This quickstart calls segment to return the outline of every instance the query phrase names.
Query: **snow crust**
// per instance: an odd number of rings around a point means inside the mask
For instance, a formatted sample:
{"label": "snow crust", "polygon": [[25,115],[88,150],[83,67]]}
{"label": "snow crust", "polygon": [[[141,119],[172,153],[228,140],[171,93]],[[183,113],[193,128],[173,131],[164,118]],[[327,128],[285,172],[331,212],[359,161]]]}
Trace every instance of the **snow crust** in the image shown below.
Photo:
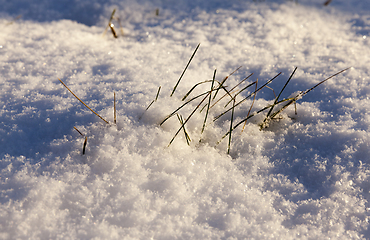
{"label": "snow crust", "polygon": [[[370,101],[369,70],[370,8],[366,1],[334,0],[325,8],[319,0],[311,1],[188,1],[161,0],[151,1],[102,1],[98,0],[31,1],[0,1],[0,132],[0,239],[369,239],[370,192]],[[222,112],[222,104],[210,111],[205,130],[201,135],[205,112],[195,114],[185,126],[192,141],[188,146],[182,131],[168,148],[170,140],[181,126],[175,115],[160,126],[161,121],[182,104],[181,98],[196,83],[211,79],[216,68],[216,80],[220,81],[241,66],[227,81],[229,88],[253,72],[248,84],[258,79],[260,86],[280,72],[280,76],[269,85],[277,95],[295,67],[299,67],[280,99],[286,98],[298,91],[305,91],[330,76],[348,67],[347,71],[322,84],[297,101],[297,116],[293,105],[284,110],[279,119],[270,122],[268,128],[259,130],[266,112],[250,119],[245,126],[233,130],[230,155],[226,153],[228,140],[217,143],[230,128],[230,112],[212,124],[212,119]],[[119,35],[116,40],[109,31],[102,35],[114,7],[122,22],[124,35],[120,35],[118,24],[114,22]],[[257,95],[252,113],[274,102],[274,92],[264,87]],[[58,77],[82,100],[110,123],[106,124],[86,108],[63,87]],[[234,111],[234,121],[238,122],[246,117],[252,103],[250,99]],[[172,97],[171,92],[198,43],[200,47]],[[180,111],[185,119],[199,102],[194,101]],[[113,91],[117,98],[117,124],[113,124]],[[202,84],[191,96],[210,90],[210,84]],[[83,138],[73,127],[88,137],[86,153],[82,155]],[[157,101],[145,112],[145,109],[155,97],[159,86],[161,90]],[[246,91],[238,99],[248,96]]]}

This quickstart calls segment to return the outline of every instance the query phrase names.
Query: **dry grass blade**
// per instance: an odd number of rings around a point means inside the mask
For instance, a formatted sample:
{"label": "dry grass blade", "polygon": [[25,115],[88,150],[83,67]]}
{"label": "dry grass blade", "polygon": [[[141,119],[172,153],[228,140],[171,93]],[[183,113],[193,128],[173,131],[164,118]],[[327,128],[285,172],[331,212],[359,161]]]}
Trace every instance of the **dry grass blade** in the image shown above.
{"label": "dry grass blade", "polygon": [[[209,94],[208,90],[207,92],[205,92],[196,96],[191,99],[187,101],[182,105],[179,107],[165,118],[160,124],[161,125],[165,122],[171,117],[175,114],[182,108],[191,102],[197,99],[198,98],[203,96]],[[221,87],[211,90],[214,91],[220,88]]]}
{"label": "dry grass blade", "polygon": [[320,85],[330,79],[337,75],[338,75],[346,71],[352,67],[350,67],[345,69],[344,69],[339,72],[338,72],[335,74],[334,74],[326,79],[320,82],[313,87],[309,89],[302,93],[302,95],[306,95],[306,94]]}
{"label": "dry grass blade", "polygon": [[279,94],[276,98],[273,105],[272,106],[267,115],[265,119],[264,120],[264,124],[267,121],[273,109],[277,102],[278,102],[279,98],[286,87],[292,78],[294,74],[297,69],[297,67],[296,67],[285,84]]}
{"label": "dry grass blade", "polygon": [[[269,119],[273,119],[284,110],[293,103],[296,104],[296,101],[300,99],[309,92],[317,87],[328,80],[341,73],[348,70],[350,68],[347,68],[343,70],[334,74],[326,79],[320,82],[313,87],[305,91],[303,91],[298,94],[294,97],[282,100],[273,105],[274,106],[283,102],[287,102],[286,101],[288,102],[277,111],[269,116]],[[261,128],[263,128],[266,126],[263,124],[262,123]],[[297,110],[295,105],[295,114]],[[265,121],[264,122],[265,124]]]}
{"label": "dry grass blade", "polygon": [[234,97],[235,98],[241,93],[248,88],[253,85],[257,83],[255,82],[252,83],[243,88],[238,92],[237,92],[233,98],[233,99],[229,100],[230,101],[226,104],[225,105],[226,108],[230,102],[233,101]]}
{"label": "dry grass blade", "polygon": [[176,137],[181,130],[181,128],[185,126],[185,125],[196,111],[207,98],[209,93],[210,95],[212,91],[205,93],[207,94],[201,101],[189,116],[184,122],[181,127],[176,133],[172,139],[171,140],[168,146],[169,147]]}
{"label": "dry grass blade", "polygon": [[183,128],[186,140],[188,145],[190,145],[190,142],[191,140],[187,132],[186,131],[185,126],[182,124],[184,124],[183,119],[181,115],[177,114],[178,119],[181,125],[182,127],[183,125]]}
{"label": "dry grass blade", "polygon": [[172,97],[175,91],[183,76],[185,72],[190,64],[190,63],[192,60],[200,45],[200,43],[199,43],[196,48],[188,62],[180,77],[175,86],[173,89],[172,93],[171,93],[170,97]]}
{"label": "dry grass blade", "polygon": [[112,23],[110,23],[109,26],[111,30],[112,34],[114,37],[114,38],[118,38],[118,37],[114,28],[114,24]]}
{"label": "dry grass blade", "polygon": [[214,106],[221,100],[226,96],[228,95],[231,96],[231,94],[230,93],[237,87],[242,83],[247,80],[247,79],[253,75],[253,73],[250,74],[250,75],[245,78],[240,82],[232,88],[220,98],[209,108],[212,108]]}
{"label": "dry grass blade", "polygon": [[159,86],[155,99],[153,100],[152,101],[145,110],[139,118],[139,121],[145,113],[151,106],[153,103],[157,101],[161,87],[162,86]]}
{"label": "dry grass blade", "polygon": [[[223,86],[223,85],[230,76],[232,75],[242,67],[241,65],[240,67],[239,67],[227,76],[222,80],[220,85]],[[216,91],[215,96],[214,94],[213,101],[215,99],[218,93],[218,91]]]}
{"label": "dry grass blade", "polygon": [[[109,27],[110,28],[112,29],[111,23],[112,25],[111,21],[113,20],[115,12],[116,12],[116,10],[115,8],[112,12],[111,16],[109,20],[108,24],[103,33],[103,37],[105,35]],[[114,30],[114,33],[115,33],[114,29],[113,28],[112,34],[113,32]]]}
{"label": "dry grass blade", "polygon": [[333,0],[327,0],[324,4],[324,6],[328,6],[331,2]]}
{"label": "dry grass blade", "polygon": [[87,143],[87,137],[83,134],[75,127],[74,128],[79,134],[85,138],[83,145],[82,155],[83,154],[84,156],[85,152]]}
{"label": "dry grass blade", "polygon": [[209,107],[211,103],[212,93],[213,88],[216,74],[216,70],[215,68],[213,78],[210,91],[209,94],[209,101],[207,105],[207,109],[204,121],[202,128],[201,133],[203,133],[205,128],[206,122],[208,115],[209,111]]}
{"label": "dry grass blade", "polygon": [[19,15],[16,17],[11,21],[6,24],[6,26],[10,25],[14,23],[22,17],[22,15]]}
{"label": "dry grass blade", "polygon": [[83,146],[82,154],[84,155],[86,150],[87,141],[87,137],[85,135],[85,138]]}
{"label": "dry grass blade", "polygon": [[159,86],[156,96],[155,101],[157,101],[161,88],[161,86]]}
{"label": "dry grass blade", "polygon": [[256,112],[255,112],[242,120],[238,123],[232,127],[232,129],[225,134],[217,143],[218,144],[227,136],[240,125],[249,119],[263,111],[264,111],[272,106],[270,105],[269,105],[265,107]]}
{"label": "dry grass blade", "polygon": [[72,92],[62,80],[58,78],[60,82],[64,85],[67,90],[69,90],[69,93],[70,91],[75,98],[76,98],[91,111],[95,114],[105,122],[108,124],[110,123],[107,121],[98,114],[88,106],[79,98]]}
{"label": "dry grass blade", "polygon": [[117,18],[117,22],[118,21],[121,33],[122,36],[124,36],[124,33],[120,18]]}
{"label": "dry grass blade", "polygon": [[74,129],[82,136],[86,136],[80,132],[75,126]]}
{"label": "dry grass blade", "polygon": [[235,99],[236,95],[233,99],[233,106],[231,115],[230,128],[229,132],[230,132],[229,136],[228,149],[227,154],[230,154],[231,142],[232,132],[233,128],[232,126],[234,114],[235,104]]}
{"label": "dry grass blade", "polygon": [[[257,93],[253,95],[255,96],[254,97],[250,108],[248,112],[247,117],[250,115],[251,110],[253,107],[256,97]],[[255,88],[255,92],[257,91],[258,79],[257,77]],[[246,127],[247,119],[244,123],[242,132],[243,130],[244,132],[245,125]]]}
{"label": "dry grass blade", "polygon": [[[274,77],[265,83],[264,85],[257,89],[258,90],[254,92],[249,95],[242,100],[235,104],[235,108],[236,107],[248,99],[253,96],[262,89],[270,83],[275,79],[281,74],[281,72]],[[233,109],[231,108],[229,108],[229,109],[217,116],[213,121],[215,121],[225,114],[231,110]]]}
{"label": "dry grass blade", "polygon": [[200,85],[206,83],[214,81],[212,80],[208,80],[201,82],[197,83],[186,93],[182,99],[182,101],[184,101],[196,87]]}

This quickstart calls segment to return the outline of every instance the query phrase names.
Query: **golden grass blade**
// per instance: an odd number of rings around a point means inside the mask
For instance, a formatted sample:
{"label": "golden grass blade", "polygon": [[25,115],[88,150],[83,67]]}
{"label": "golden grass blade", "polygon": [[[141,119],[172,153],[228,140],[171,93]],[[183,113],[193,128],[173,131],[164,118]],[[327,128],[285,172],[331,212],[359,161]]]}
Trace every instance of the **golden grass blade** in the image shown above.
{"label": "golden grass blade", "polygon": [[[182,105],[179,107],[165,118],[160,124],[161,125],[174,115],[178,111],[189,103],[193,101],[198,98],[208,94],[210,93],[208,91],[203,93],[198,95],[199,96],[194,97],[191,99],[187,101]],[[220,88],[216,88],[216,89],[211,90],[214,91]]]}
{"label": "golden grass blade", "polygon": [[175,91],[183,76],[185,72],[190,64],[190,63],[192,60],[200,45],[200,43],[199,43],[196,48],[188,62],[180,77],[175,86],[173,89],[172,93],[171,93],[170,97],[172,97]]}
{"label": "golden grass blade", "polygon": [[184,132],[186,140],[188,145],[190,145],[190,142],[191,140],[187,132],[186,131],[185,126],[182,124],[184,124],[182,116],[178,114],[176,114],[180,123],[183,127]]}
{"label": "golden grass blade", "polygon": [[124,33],[120,18],[117,18],[117,22],[118,21],[121,33],[122,36],[124,36]]}
{"label": "golden grass blade", "polygon": [[91,111],[95,114],[105,122],[108,124],[110,123],[107,121],[98,114],[88,106],[79,98],[72,92],[62,80],[58,78],[60,82],[64,85],[67,90],[72,93],[72,95],[76,98]]}
{"label": "golden grass blade", "polygon": [[75,126],[74,129],[82,136],[86,136],[80,132]]}
{"label": "golden grass blade", "polygon": [[146,111],[150,108],[153,103],[157,101],[159,95],[160,89],[161,91],[161,87],[160,85],[155,98],[156,99],[152,100],[152,101],[145,110],[139,118],[139,120],[142,118]]}
{"label": "golden grass blade", "polygon": [[[223,79],[223,82],[222,80],[220,85],[223,86],[223,85],[230,76],[232,75],[242,67],[241,65],[240,67],[239,67]],[[218,91],[216,91],[215,96],[214,94],[213,101],[215,99],[218,93]]]}
{"label": "golden grass blade", "polygon": [[207,94],[201,101],[193,111],[184,122],[181,127],[176,133],[172,139],[171,140],[168,146],[169,147],[176,137],[181,130],[181,128],[185,126],[185,125],[196,111],[205,100],[207,99],[209,93],[210,94],[212,91],[208,92],[207,93]]}
{"label": "golden grass blade", "polygon": [[279,94],[276,98],[273,105],[272,106],[263,122],[265,123],[268,119],[274,107],[278,101],[279,98],[286,87],[288,83],[289,83],[292,78],[294,74],[297,69],[297,67],[296,67],[285,84]]}
{"label": "golden grass blade", "polygon": [[[250,115],[251,110],[253,107],[256,97],[256,94],[258,93],[254,94],[254,97],[250,108],[248,112],[247,117]],[[257,77],[255,88],[255,92],[257,91],[258,79]],[[242,130],[242,132],[243,132],[247,122],[247,119],[244,123]]]}
{"label": "golden grass blade", "polygon": [[229,95],[230,95],[231,92],[242,83],[247,80],[247,79],[253,75],[253,73],[250,74],[250,75],[245,78],[232,88],[229,90],[229,94],[227,93],[226,93],[213,104],[210,108],[211,108],[226,96]]}
{"label": "golden grass blade", "polygon": [[118,38],[118,37],[114,28],[114,24],[112,23],[110,23],[109,26],[111,30],[112,34],[114,37],[114,38]]}
{"label": "golden grass blade", "polygon": [[235,104],[235,99],[236,95],[233,99],[233,106],[231,115],[230,128],[229,132],[230,132],[229,136],[228,149],[227,154],[230,154],[231,140],[233,128],[232,126],[234,114]]}
{"label": "golden grass blade", "polygon": [[[237,98],[235,97],[237,96],[245,90],[251,86],[257,83],[255,82],[252,83],[243,88],[239,91],[237,92],[233,98]],[[229,101],[225,106],[226,108],[228,104],[232,101],[234,100],[233,99],[229,100]]]}
{"label": "golden grass blade", "polygon": [[[254,92],[249,95],[242,100],[240,101],[236,104],[235,103],[235,107],[239,105],[248,99],[252,96],[254,95],[270,83],[278,77],[282,72],[281,72],[268,81],[263,85],[259,88],[258,87],[257,92]],[[213,121],[215,121],[225,114],[231,110],[233,109],[231,108],[229,108],[229,109],[217,116]]]}
{"label": "golden grass blade", "polygon": [[211,89],[209,93],[209,103],[208,101],[207,109],[205,117],[202,128],[201,133],[201,135],[204,131],[206,123],[207,117],[208,117],[209,107],[211,103],[212,93],[213,88],[215,79],[216,73],[217,70],[215,68],[213,78],[211,86]]}
{"label": "golden grass blade", "polygon": [[346,71],[352,67],[350,67],[345,69],[344,69],[339,72],[338,72],[335,74],[334,74],[326,79],[320,82],[313,87],[309,89],[302,93],[302,95],[306,95],[309,92],[317,87],[321,84],[334,77],[335,76],[336,76]]}
{"label": "golden grass blade", "polygon": [[105,36],[106,33],[108,29],[108,28],[112,27],[109,25],[111,25],[111,21],[113,20],[116,9],[114,9],[111,14],[111,16],[109,20],[108,24],[104,31],[102,35]]}

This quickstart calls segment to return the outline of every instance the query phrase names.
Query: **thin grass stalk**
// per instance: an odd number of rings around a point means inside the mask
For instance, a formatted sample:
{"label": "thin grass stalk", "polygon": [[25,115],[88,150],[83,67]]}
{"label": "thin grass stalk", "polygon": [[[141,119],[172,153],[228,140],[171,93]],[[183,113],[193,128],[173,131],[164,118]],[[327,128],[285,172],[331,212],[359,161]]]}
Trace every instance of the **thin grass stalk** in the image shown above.
{"label": "thin grass stalk", "polygon": [[335,74],[334,74],[326,79],[320,82],[313,87],[303,92],[302,94],[305,95],[309,92],[314,89],[318,86],[330,79],[337,75],[338,75],[346,71],[352,67],[350,67],[345,69],[344,69],[339,72],[338,72]]}
{"label": "thin grass stalk", "polygon": [[11,21],[4,25],[7,26],[12,25],[14,23],[23,16],[21,15],[19,15],[16,17]]}
{"label": "thin grass stalk", "polygon": [[156,96],[155,101],[157,101],[161,88],[161,86],[159,86]]}
{"label": "thin grass stalk", "polygon": [[294,74],[297,69],[297,67],[296,67],[285,84],[280,92],[276,98],[273,105],[272,106],[267,115],[265,119],[264,118],[264,122],[266,122],[274,107],[278,101],[279,98],[286,87],[288,83],[289,83],[292,78]]}
{"label": "thin grass stalk", "polygon": [[331,3],[331,1],[333,0],[327,0],[327,2],[326,0],[324,4],[322,5],[327,6]]}
{"label": "thin grass stalk", "polygon": [[295,97],[287,103],[277,111],[275,113],[271,114],[270,119],[274,119],[275,117],[276,116],[286,109],[289,106],[293,103],[295,103],[299,95],[298,95]]}
{"label": "thin grass stalk", "polygon": [[[271,104],[268,105],[261,109],[256,112],[253,113],[242,120],[235,125],[233,126],[232,130],[234,130],[243,123],[254,116],[268,109],[273,105]],[[288,101],[294,101],[295,99],[294,97],[292,98],[282,100],[277,103],[278,104]],[[226,133],[217,143],[218,145],[230,132],[230,131]]]}
{"label": "thin grass stalk", "polygon": [[[240,67],[239,67],[227,76],[225,77],[221,83],[222,86],[231,75],[232,75],[242,67],[241,65]],[[214,94],[213,101],[215,99],[218,93],[218,91],[216,91],[215,96]]]}
{"label": "thin grass stalk", "polygon": [[209,94],[209,99],[207,107],[207,109],[205,117],[202,128],[201,134],[203,133],[205,128],[206,122],[208,115],[209,111],[209,107],[211,103],[212,93],[212,91],[214,84],[216,74],[216,70],[215,68],[213,78],[210,91]]}
{"label": "thin grass stalk", "polygon": [[109,26],[111,30],[112,34],[114,37],[114,38],[118,38],[118,37],[114,28],[114,24],[112,23],[110,23]]}
{"label": "thin grass stalk", "polygon": [[[256,112],[253,113],[249,116],[245,118],[241,121],[235,125],[233,126],[232,131],[236,129],[238,126],[246,121],[250,118],[269,108],[272,106],[270,105],[269,105],[265,107]],[[230,132],[229,130],[217,143],[218,144],[227,136],[231,133]],[[234,107],[235,109],[236,104]]]}
{"label": "thin grass stalk", "polygon": [[268,86],[265,87],[273,91],[274,97],[275,99],[276,97],[276,95],[274,89]]}
{"label": "thin grass stalk", "polygon": [[107,121],[98,114],[88,106],[79,98],[72,92],[62,80],[58,78],[61,83],[68,89],[66,90],[69,90],[72,94],[76,98],[91,111],[95,114],[105,122],[108,124],[110,123]]}
{"label": "thin grass stalk", "polygon": [[[321,84],[335,76],[343,72],[348,70],[350,68],[347,68],[333,75],[317,84],[313,87],[305,91],[303,91],[298,94],[294,97],[293,97],[279,101],[275,104],[276,105],[280,104],[284,102],[288,102],[278,111],[275,113],[271,115],[271,118],[275,117],[278,114],[284,110],[290,105],[293,103],[294,103],[309,92]],[[241,124],[246,121],[250,118],[272,107],[274,104],[270,104],[272,105],[268,105],[265,107],[245,118],[233,127],[232,130],[234,130]],[[217,144],[221,142],[229,133],[230,135],[230,131],[229,130],[217,143]]]}
{"label": "thin grass stalk", "polygon": [[279,102],[280,103],[284,101],[290,101],[281,108],[269,117],[272,119],[277,115],[279,114],[284,110],[290,105],[293,103],[295,104],[295,114],[297,114],[296,103],[297,99],[298,100],[312,90],[317,87],[321,84],[335,76],[349,69],[350,68],[347,68],[337,73],[322,81],[317,84],[313,87],[308,90],[304,91],[301,92],[294,97],[292,98],[285,99]]}
{"label": "thin grass stalk", "polygon": [[75,126],[74,129],[82,136],[86,136],[80,132]]}
{"label": "thin grass stalk", "polygon": [[83,145],[82,153],[84,156],[85,152],[87,143],[87,137],[83,134],[75,127],[74,128],[79,134],[85,138]]}
{"label": "thin grass stalk", "polygon": [[[256,98],[256,94],[254,94],[253,100],[250,108],[248,112],[247,117],[250,115],[251,109],[252,109]],[[257,91],[258,79],[257,77],[255,88],[255,92]],[[242,132],[244,131],[247,121],[247,119],[244,123],[242,130]]]}
{"label": "thin grass stalk", "polygon": [[196,87],[200,85],[206,83],[214,81],[212,80],[206,80],[195,84],[184,96],[182,99],[182,101],[184,101]]}
{"label": "thin grass stalk", "polygon": [[[182,105],[179,107],[165,118],[160,124],[161,125],[165,122],[171,117],[178,111],[189,103],[193,101],[198,98],[203,96],[209,94],[208,90],[207,92],[205,92],[201,94],[197,95],[199,96],[194,97],[186,102]],[[218,88],[215,89],[211,91],[214,91],[218,89]]]}
{"label": "thin grass stalk", "polygon": [[[257,89],[257,92],[254,92],[249,95],[242,100],[238,102],[235,106],[236,107],[248,99],[252,96],[254,95],[270,83],[275,79],[281,74],[281,72],[274,77],[265,83],[264,85]],[[229,108],[229,109],[225,111],[216,117],[213,121],[215,121],[225,114],[231,110],[233,109],[231,108]]]}
{"label": "thin grass stalk", "polygon": [[[250,84],[243,88],[235,94],[234,98],[236,98],[237,94],[238,95],[248,88],[254,84],[256,84],[256,82],[254,82]],[[231,101],[234,101],[232,99],[230,100],[229,101],[224,107],[228,107],[227,106]]]}
{"label": "thin grass stalk", "polygon": [[151,102],[147,107],[140,117],[139,118],[140,121],[141,119],[145,113],[151,106],[153,103],[157,101],[161,87],[162,86],[159,86],[155,99],[151,101]]}
{"label": "thin grass stalk", "polygon": [[199,43],[196,48],[188,62],[180,77],[175,86],[173,89],[172,93],[171,93],[170,97],[172,97],[175,91],[183,76],[185,72],[190,64],[190,63],[192,60],[200,45],[200,43]]}
{"label": "thin grass stalk", "polygon": [[181,115],[177,114],[176,114],[181,125],[182,126],[183,126],[184,134],[188,145],[190,145],[190,142],[191,140],[187,132],[186,133],[185,125],[184,127],[183,125],[184,121],[183,123],[183,119]]}
{"label": "thin grass stalk", "polygon": [[247,79],[253,75],[253,73],[250,74],[250,75],[245,78],[235,86],[229,90],[229,94],[227,93],[226,93],[213,104],[210,108],[212,108],[214,106],[221,100],[226,96],[229,95],[230,97],[230,93],[237,87],[242,83],[247,80]]}
{"label": "thin grass stalk", "polygon": [[84,156],[86,149],[87,142],[87,138],[85,135],[85,140],[84,140],[82,153]]}
{"label": "thin grass stalk", "polygon": [[118,21],[121,33],[122,36],[124,36],[124,33],[120,18],[117,18],[117,22]]}
{"label": "thin grass stalk", "polygon": [[[286,104],[276,112],[273,114],[272,114],[270,118],[272,119],[277,115],[287,108],[287,107],[293,103],[295,104],[295,114],[296,112],[296,101],[298,100],[309,92],[317,87],[321,84],[335,76],[349,69],[350,68],[347,68],[337,73],[322,81],[317,84],[313,87],[308,90],[304,91],[301,92],[294,97],[286,100],[285,101],[290,101]],[[280,101],[280,103],[283,102],[283,101]]]}
{"label": "thin grass stalk", "polygon": [[111,21],[113,20],[115,12],[116,12],[116,10],[115,8],[112,12],[111,16],[109,20],[108,24],[103,33],[103,37],[105,35],[109,27],[110,29],[111,27]]}
{"label": "thin grass stalk", "polygon": [[209,94],[213,91],[212,90],[209,92],[207,92],[207,94],[201,101],[193,111],[184,122],[181,127],[176,133],[170,142],[168,146],[169,147],[174,140],[175,138],[181,130],[181,128],[185,126],[185,125],[189,120],[191,117],[196,111],[205,100],[207,99],[208,95]]}
{"label": "thin grass stalk", "polygon": [[230,127],[230,131],[228,132],[230,132],[229,136],[228,149],[227,154],[230,154],[231,142],[233,128],[232,126],[234,114],[235,105],[235,101],[236,97],[235,99],[236,95],[233,100],[233,106],[231,116]]}
{"label": "thin grass stalk", "polygon": [[203,110],[208,106],[210,106],[207,104],[209,103],[205,104],[199,112],[202,113]]}

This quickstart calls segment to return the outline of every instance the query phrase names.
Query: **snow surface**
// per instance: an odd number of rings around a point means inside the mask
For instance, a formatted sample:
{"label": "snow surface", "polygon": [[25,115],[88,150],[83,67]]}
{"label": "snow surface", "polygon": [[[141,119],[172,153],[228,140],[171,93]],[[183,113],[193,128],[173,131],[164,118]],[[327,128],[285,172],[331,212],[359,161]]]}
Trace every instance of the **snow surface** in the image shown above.
{"label": "snow surface", "polygon": [[[275,1],[211,0],[207,1],[149,0],[134,1],[72,0],[58,1],[36,0],[0,0],[0,170],[0,239],[319,239],[370,239],[370,197],[370,88],[369,81],[370,3],[362,0],[335,0],[324,8],[323,0]],[[201,134],[205,113],[196,112],[186,125],[192,143],[188,146],[182,131],[168,148],[169,142],[180,127],[176,116],[159,125],[164,118],[182,104],[181,98],[195,83],[211,79],[216,68],[216,80],[220,81],[240,66],[239,70],[229,77],[226,83],[229,89],[250,74],[254,73],[247,83],[259,80],[259,87],[280,72],[280,76],[269,85],[277,95],[296,66],[297,71],[280,98],[285,98],[294,92],[307,90],[321,81],[347,67],[351,69],[325,82],[297,102],[297,116],[292,104],[262,132],[259,126],[266,112],[248,120],[244,130],[240,127],[233,131],[230,155],[226,153],[228,138],[216,144],[230,128],[230,112],[212,124],[212,119],[220,113],[227,100],[210,110],[205,131]],[[272,89],[265,88],[258,93],[252,113],[275,101]],[[113,20],[118,36],[115,40],[110,31],[102,35],[114,7],[123,25],[124,37],[120,32],[117,21]],[[89,106],[109,121],[109,126],[87,109],[59,82],[58,77]],[[234,111],[234,123],[246,117],[252,103],[251,98]],[[168,97],[198,43],[200,47],[172,97]],[[185,119],[201,100],[193,102],[179,112]],[[117,97],[117,125],[113,124],[113,91]],[[75,127],[88,137],[86,154],[82,155],[83,137],[73,128]],[[211,89],[209,83],[198,87],[192,96]],[[157,101],[144,113],[146,108],[155,97],[159,85],[161,90]],[[246,91],[237,98],[248,96]]]}

